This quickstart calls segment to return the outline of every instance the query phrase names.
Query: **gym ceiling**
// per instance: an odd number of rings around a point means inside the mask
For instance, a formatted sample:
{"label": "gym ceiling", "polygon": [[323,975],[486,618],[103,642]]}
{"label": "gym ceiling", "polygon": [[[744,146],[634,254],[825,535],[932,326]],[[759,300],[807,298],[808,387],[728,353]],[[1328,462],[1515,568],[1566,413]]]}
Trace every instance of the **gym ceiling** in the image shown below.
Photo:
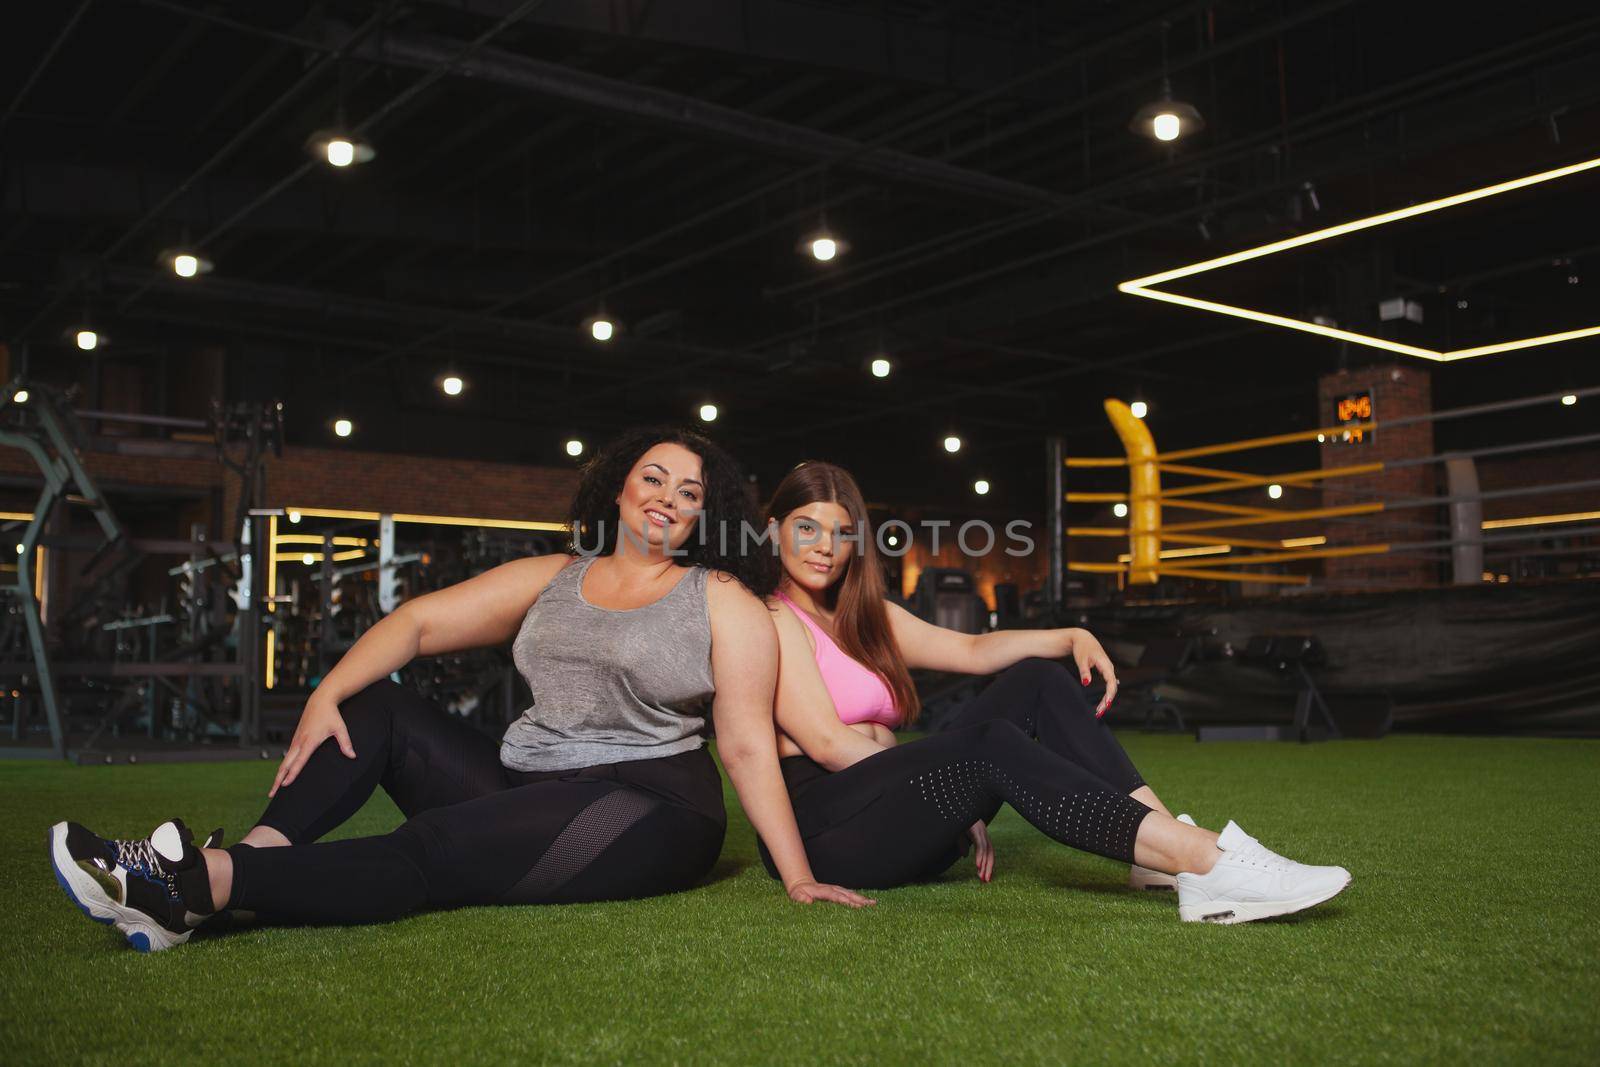
{"label": "gym ceiling", "polygon": [[[331,420],[344,413],[357,425],[347,447],[566,465],[563,444],[645,421],[693,422],[705,402],[719,408],[713,429],[769,484],[798,458],[832,458],[856,468],[873,500],[1033,511],[1043,502],[1043,438],[1062,433],[1070,453],[1117,450],[1099,405],[1106,396],[1146,400],[1158,444],[1180,445],[1312,426],[1318,375],[1399,356],[1117,293],[1126,279],[1600,154],[1599,11],[1580,2],[1487,6],[1426,2],[845,2],[785,0],[242,3],[199,0],[70,1],[10,7],[0,39],[0,333],[42,379],[83,377],[74,331],[92,320],[103,360],[181,368],[185,352],[222,351],[231,395],[285,400],[291,442],[338,447]],[[1600,281],[1600,179],[1593,174],[1195,279],[1193,294],[1439,348],[1591,325]],[[1596,339],[1431,368],[1439,407],[1593,383]],[[1130,129],[1130,117],[1163,94],[1163,78],[1205,125],[1168,145]],[[310,138],[336,128],[376,149],[372,161],[335,169]],[[1421,306],[1424,322],[1379,322],[1378,302],[1400,295]],[[196,278],[176,277],[169,255],[188,248],[215,266]],[[825,232],[843,246],[829,263],[814,259],[806,242]],[[595,342],[587,325],[599,315],[619,324],[612,341]],[[1440,435],[1501,433],[1474,420]],[[455,398],[437,386],[451,372],[468,384]]]}

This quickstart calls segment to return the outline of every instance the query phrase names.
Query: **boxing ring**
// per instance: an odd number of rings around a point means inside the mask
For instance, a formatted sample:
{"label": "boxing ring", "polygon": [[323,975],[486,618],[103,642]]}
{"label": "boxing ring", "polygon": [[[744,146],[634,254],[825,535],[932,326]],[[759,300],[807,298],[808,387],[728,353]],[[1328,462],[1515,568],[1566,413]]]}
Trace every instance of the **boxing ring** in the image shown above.
{"label": "boxing ring", "polygon": [[[1487,490],[1479,489],[1476,460],[1600,443],[1600,432],[1572,434],[1487,447],[1260,474],[1192,463],[1209,457],[1270,450],[1293,444],[1351,441],[1380,430],[1577,402],[1600,395],[1599,386],[1389,419],[1361,419],[1292,432],[1161,452],[1148,424],[1119,399],[1106,399],[1104,409],[1125,450],[1125,456],[1062,458],[1066,471],[1126,473],[1126,489],[1066,491],[1062,498],[1067,505],[1121,505],[1127,525],[1064,525],[1065,544],[1079,538],[1126,540],[1127,550],[1115,562],[1066,556],[1067,571],[1116,575],[1119,587],[1153,585],[1165,578],[1297,586],[1315,586],[1314,575],[1288,569],[1300,562],[1366,556],[1402,556],[1450,564],[1450,584],[1471,586],[1496,573],[1485,566],[1503,546],[1536,543],[1558,531],[1563,540],[1600,535],[1600,508],[1483,520],[1483,502],[1582,493],[1600,505],[1600,477]],[[1336,544],[1362,516],[1446,509],[1448,536]],[[1442,467],[1446,492],[1432,495],[1370,495],[1340,489],[1340,481],[1427,465]],[[1319,489],[1323,499],[1317,507],[1273,506],[1206,499],[1260,488],[1281,499],[1292,489]],[[1291,535],[1268,539],[1234,532],[1269,525]],[[1438,529],[1425,521],[1410,524],[1419,529]]]}
{"label": "boxing ring", "polygon": [[[1118,399],[1103,404],[1125,453],[1119,456],[1055,456],[1050,481],[1061,571],[1087,576],[1089,594],[1061,613],[1073,625],[1092,625],[1120,663],[1136,663],[1153,644],[1181,637],[1194,650],[1183,670],[1161,684],[1160,695],[1198,723],[1281,723],[1301,688],[1294,671],[1251,668],[1246,652],[1265,635],[1315,635],[1319,648],[1315,685],[1339,718],[1378,705],[1395,724],[1416,729],[1600,734],[1600,478],[1578,462],[1600,439],[1589,418],[1570,432],[1483,447],[1368,458],[1347,444],[1386,430],[1546,407],[1563,412],[1600,395],[1600,386],[1391,418],[1361,417],[1286,433],[1162,450],[1150,425]],[[1522,478],[1519,466],[1509,484],[1480,487],[1478,461],[1520,462],[1542,452],[1541,467],[1569,478]],[[1269,462],[1294,446],[1320,443],[1323,467]],[[1385,492],[1383,479],[1397,471],[1421,492]],[[1375,577],[1384,565],[1410,577],[1398,582]],[[1374,536],[1379,521],[1400,536]],[[1536,508],[1553,500],[1570,506]]]}

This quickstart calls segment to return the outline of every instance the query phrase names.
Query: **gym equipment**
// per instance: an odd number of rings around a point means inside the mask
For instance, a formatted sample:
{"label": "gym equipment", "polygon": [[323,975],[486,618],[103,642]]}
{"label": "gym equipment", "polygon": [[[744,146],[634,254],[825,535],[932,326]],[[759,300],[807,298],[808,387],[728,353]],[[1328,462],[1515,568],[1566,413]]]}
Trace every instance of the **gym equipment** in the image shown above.
{"label": "gym equipment", "polygon": [[967,634],[983,633],[988,629],[988,607],[977,593],[975,580],[968,571],[951,568],[928,568],[919,573],[913,595],[913,614],[935,625]]}
{"label": "gym equipment", "polygon": [[993,587],[995,604],[994,619],[996,629],[1014,628],[1020,625],[1023,619],[1022,601],[1018,586],[1014,583],[998,583]]}
{"label": "gym equipment", "polygon": [[1147,642],[1136,665],[1125,672],[1119,672],[1120,693],[1141,696],[1144,710],[1143,729],[1154,730],[1158,715],[1166,717],[1172,730],[1182,732],[1187,728],[1181,708],[1166,698],[1160,687],[1182,673],[1198,654],[1198,638],[1179,636],[1153,639]]}
{"label": "gym equipment", "polygon": [[[1327,657],[1321,644],[1315,636],[1295,635],[1253,635],[1235,657],[1239,663],[1297,675],[1301,684],[1291,725],[1206,726],[1197,730],[1197,741],[1242,740],[1294,740],[1304,742],[1342,737],[1339,727],[1316,683],[1311,669],[1326,665]],[[1318,713],[1320,723],[1312,724],[1313,709]]]}
{"label": "gym equipment", "polygon": [[[214,407],[209,421],[72,409],[73,393],[17,377],[0,397],[0,443],[25,451],[38,466],[44,485],[31,513],[5,514],[0,519],[27,523],[21,538],[16,584],[0,588],[9,601],[6,620],[22,619],[22,627],[6,627],[0,671],[12,694],[12,739],[26,741],[34,697],[43,708],[52,754],[96,761],[112,758],[94,749],[103,736],[120,737],[127,717],[141,715],[149,739],[194,741],[225,736],[252,747],[259,734],[260,604],[263,568],[254,565],[251,548],[263,542],[260,469],[267,450],[281,450],[282,405]],[[79,415],[98,421],[151,425],[188,432],[209,431],[220,462],[240,478],[238,541],[214,541],[197,525],[184,540],[133,538],[82,462],[85,440]],[[166,574],[177,582],[176,596],[157,605],[126,603],[134,567],[159,555],[188,557]],[[52,588],[44,554],[49,550],[89,551],[82,588]],[[68,507],[86,507],[99,530],[96,539],[72,535],[66,522]],[[38,748],[19,747],[8,755],[39,755]],[[26,632],[26,659],[16,633]],[[48,633],[43,623],[46,602],[51,624]],[[74,740],[74,730],[88,731],[83,741]]]}

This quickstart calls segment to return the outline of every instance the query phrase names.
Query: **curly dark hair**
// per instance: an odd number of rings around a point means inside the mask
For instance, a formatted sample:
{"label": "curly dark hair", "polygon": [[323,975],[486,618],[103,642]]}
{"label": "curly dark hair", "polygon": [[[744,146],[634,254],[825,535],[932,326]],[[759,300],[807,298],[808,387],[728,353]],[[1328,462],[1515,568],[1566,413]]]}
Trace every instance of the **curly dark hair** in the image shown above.
{"label": "curly dark hair", "polygon": [[[620,518],[616,498],[630,471],[644,453],[659,443],[678,444],[701,458],[704,496],[697,526],[675,559],[681,566],[700,566],[725,572],[735,577],[759,597],[769,595],[776,586],[776,571],[762,546],[746,546],[742,534],[745,524],[759,534],[763,524],[746,489],[743,471],[731,454],[701,433],[674,426],[652,426],[629,430],[600,449],[583,465],[579,485],[570,507],[568,551],[575,554],[608,554],[616,550]],[[717,534],[718,530],[727,530],[726,541]]]}

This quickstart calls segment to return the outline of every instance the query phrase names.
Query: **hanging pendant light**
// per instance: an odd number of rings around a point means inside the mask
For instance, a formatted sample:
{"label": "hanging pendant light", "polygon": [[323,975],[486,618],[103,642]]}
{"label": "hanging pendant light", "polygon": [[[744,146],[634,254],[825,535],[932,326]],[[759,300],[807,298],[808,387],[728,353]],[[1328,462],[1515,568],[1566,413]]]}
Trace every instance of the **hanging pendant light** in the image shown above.
{"label": "hanging pendant light", "polygon": [[1160,142],[1169,143],[1204,129],[1205,122],[1203,117],[1194,105],[1172,99],[1170,84],[1164,77],[1161,98],[1143,106],[1135,114],[1130,122],[1130,130]]}
{"label": "hanging pendant light", "polygon": [[1205,125],[1204,118],[1194,105],[1173,99],[1170,79],[1168,74],[1167,35],[1169,24],[1165,20],[1161,24],[1162,81],[1160,98],[1139,108],[1130,121],[1129,128],[1134,132],[1160,142],[1169,143],[1202,130]]}

